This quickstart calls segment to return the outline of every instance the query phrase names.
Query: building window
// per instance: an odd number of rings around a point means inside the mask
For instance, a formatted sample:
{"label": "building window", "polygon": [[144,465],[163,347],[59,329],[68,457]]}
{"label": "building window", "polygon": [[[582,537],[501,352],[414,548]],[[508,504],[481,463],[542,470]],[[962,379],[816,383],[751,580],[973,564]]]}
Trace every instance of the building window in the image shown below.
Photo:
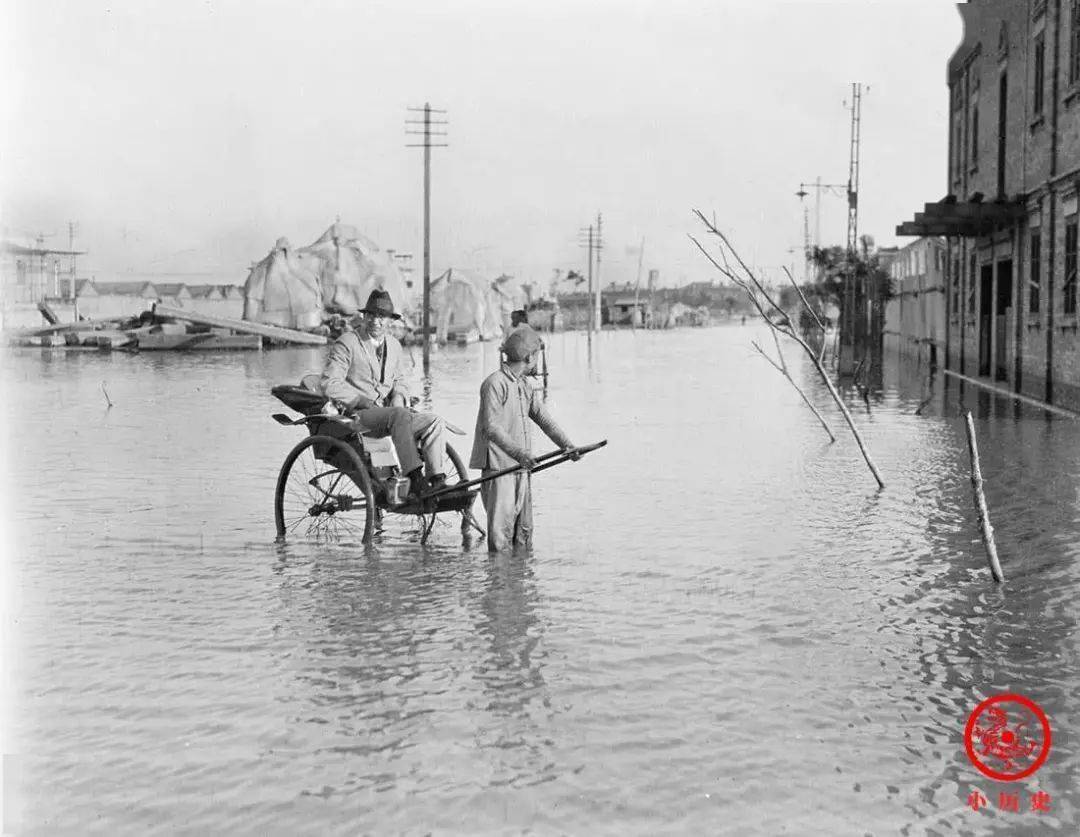
{"label": "building window", "polygon": [[1034,46],[1033,111],[1035,116],[1041,116],[1043,112],[1044,102],[1045,52],[1045,38],[1044,33],[1040,33],[1036,38]]}
{"label": "building window", "polygon": [[975,315],[976,305],[977,269],[977,263],[976,254],[972,253],[970,257],[969,268],[969,277],[967,307],[968,314],[973,317]]}
{"label": "building window", "polygon": [[27,267],[25,262],[21,259],[16,261],[16,283],[19,285],[25,285],[27,281]]}
{"label": "building window", "polygon": [[1070,38],[1069,69],[1069,80],[1070,84],[1080,80],[1080,0],[1072,0],[1071,7]]}
{"label": "building window", "polygon": [[979,116],[978,105],[973,106],[971,121],[971,133],[970,164],[972,168],[977,167],[978,161],[978,142]]}
{"label": "building window", "polygon": [[1077,216],[1073,215],[1065,219],[1065,266],[1063,288],[1063,311],[1067,314],[1075,314],[1077,306],[1077,258],[1078,234]]}
{"label": "building window", "polygon": [[1029,313],[1035,314],[1039,312],[1040,308],[1041,278],[1041,233],[1038,229],[1030,232],[1030,260],[1028,290],[1029,288]]}

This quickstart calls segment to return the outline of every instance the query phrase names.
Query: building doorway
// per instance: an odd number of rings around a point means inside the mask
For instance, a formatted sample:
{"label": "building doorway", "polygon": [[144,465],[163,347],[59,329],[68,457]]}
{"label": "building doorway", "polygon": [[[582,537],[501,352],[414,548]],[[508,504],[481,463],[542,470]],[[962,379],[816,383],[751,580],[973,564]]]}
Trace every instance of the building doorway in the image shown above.
{"label": "building doorway", "polygon": [[1010,331],[1009,327],[1012,311],[1012,260],[1002,260],[997,263],[997,286],[995,316],[995,334],[994,338],[995,352],[995,379],[1004,381],[1008,379],[1008,348],[1011,342],[1009,338]]}
{"label": "building doorway", "polygon": [[993,263],[983,264],[980,273],[979,323],[978,340],[979,349],[978,362],[978,376],[989,376],[991,371],[992,332],[993,316]]}

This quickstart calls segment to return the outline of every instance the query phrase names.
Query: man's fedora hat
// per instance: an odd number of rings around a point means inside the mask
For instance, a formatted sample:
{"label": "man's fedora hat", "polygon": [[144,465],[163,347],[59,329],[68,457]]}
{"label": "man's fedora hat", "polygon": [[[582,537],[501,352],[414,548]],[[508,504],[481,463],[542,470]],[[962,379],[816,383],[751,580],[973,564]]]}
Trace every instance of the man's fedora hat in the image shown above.
{"label": "man's fedora hat", "polygon": [[388,292],[380,289],[375,289],[370,295],[365,306],[360,312],[369,314],[387,316],[400,320],[401,316],[395,312],[392,300]]}

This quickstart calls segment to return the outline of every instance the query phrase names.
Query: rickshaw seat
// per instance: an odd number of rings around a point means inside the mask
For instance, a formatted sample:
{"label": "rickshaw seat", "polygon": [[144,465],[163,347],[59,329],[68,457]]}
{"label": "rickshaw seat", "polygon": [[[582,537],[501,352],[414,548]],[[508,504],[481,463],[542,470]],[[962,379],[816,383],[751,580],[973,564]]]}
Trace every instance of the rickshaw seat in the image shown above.
{"label": "rickshaw seat", "polygon": [[[400,466],[391,437],[376,438],[361,436],[358,441],[355,431],[345,422],[328,419],[308,422],[307,426],[311,435],[320,435],[347,440],[362,453],[366,453],[373,467],[391,467]],[[309,416],[321,414],[329,400],[320,391],[320,375],[313,373],[302,377],[300,386],[284,385],[272,387],[272,394],[293,410]]]}
{"label": "rickshaw seat", "polygon": [[321,412],[328,400],[322,393],[303,386],[286,385],[272,386],[271,393],[290,408],[306,415],[313,415]]}

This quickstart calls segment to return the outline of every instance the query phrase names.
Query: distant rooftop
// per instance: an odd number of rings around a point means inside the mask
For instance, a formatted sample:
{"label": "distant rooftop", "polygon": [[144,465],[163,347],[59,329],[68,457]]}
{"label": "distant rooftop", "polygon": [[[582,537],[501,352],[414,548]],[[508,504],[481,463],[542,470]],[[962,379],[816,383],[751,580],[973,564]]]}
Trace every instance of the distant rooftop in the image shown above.
{"label": "distant rooftop", "polygon": [[85,255],[87,251],[80,251],[66,250],[32,247],[28,247],[17,243],[5,240],[0,243],[0,250],[16,255],[37,256],[60,255]]}

